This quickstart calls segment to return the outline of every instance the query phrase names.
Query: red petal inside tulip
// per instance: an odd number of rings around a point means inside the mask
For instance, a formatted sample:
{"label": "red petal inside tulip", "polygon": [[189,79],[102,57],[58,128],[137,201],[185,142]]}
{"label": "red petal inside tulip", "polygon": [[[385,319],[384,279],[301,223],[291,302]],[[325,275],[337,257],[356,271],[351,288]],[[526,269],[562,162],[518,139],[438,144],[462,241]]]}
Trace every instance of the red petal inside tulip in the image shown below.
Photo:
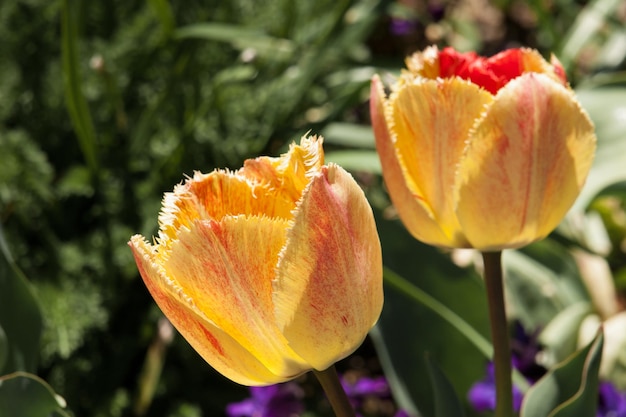
{"label": "red petal inside tulip", "polygon": [[511,80],[519,76],[524,72],[522,49],[510,49],[488,58],[482,57],[473,52],[463,53],[458,52],[452,48],[448,47],[439,52],[440,77],[447,78],[455,76],[468,80],[494,94]]}

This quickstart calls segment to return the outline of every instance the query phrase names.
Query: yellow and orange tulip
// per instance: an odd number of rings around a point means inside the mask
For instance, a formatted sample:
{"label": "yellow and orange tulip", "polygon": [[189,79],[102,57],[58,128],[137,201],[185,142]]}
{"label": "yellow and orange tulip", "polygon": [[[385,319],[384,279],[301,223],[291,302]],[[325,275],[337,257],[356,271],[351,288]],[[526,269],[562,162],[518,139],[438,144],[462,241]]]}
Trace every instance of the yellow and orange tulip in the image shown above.
{"label": "yellow and orange tulip", "polygon": [[235,382],[246,385],[265,385],[289,380],[309,370],[324,370],[356,350],[379,317],[383,302],[381,249],[372,211],[362,191],[348,172],[333,164],[323,165],[322,138],[306,137],[297,145],[293,143],[287,153],[277,158],[263,157],[247,160],[242,168],[234,172],[219,170],[206,174],[197,173],[164,197],[158,237],[153,245],[140,235],[133,236],[129,243],[146,286],[165,315],[203,358],[218,371]]}
{"label": "yellow and orange tulip", "polygon": [[511,49],[487,59],[472,53],[458,53],[451,48],[439,49],[431,47],[410,57],[406,61],[408,68],[392,86],[388,97],[378,76],[372,82],[370,107],[373,127],[386,185],[400,218],[413,236],[426,243],[449,248],[472,248],[489,251],[520,247],[545,237],[558,225],[580,192],[592,164],[596,141],[592,122],[579,104],[567,82],[563,68],[555,57],[548,64],[535,49]]}

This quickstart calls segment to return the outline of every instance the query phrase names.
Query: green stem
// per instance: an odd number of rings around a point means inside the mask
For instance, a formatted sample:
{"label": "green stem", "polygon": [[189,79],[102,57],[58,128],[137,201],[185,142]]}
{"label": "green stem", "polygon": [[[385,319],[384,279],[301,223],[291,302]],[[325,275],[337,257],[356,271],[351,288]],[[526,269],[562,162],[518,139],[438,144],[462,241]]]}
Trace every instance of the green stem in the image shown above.
{"label": "green stem", "polygon": [[512,370],[508,328],[505,307],[501,258],[502,252],[483,252],[485,285],[486,286],[494,354],[493,358],[495,370],[496,394],[496,404],[495,417],[513,417],[512,382],[511,376]]}
{"label": "green stem", "polygon": [[331,405],[335,413],[336,417],[356,417],[355,412],[341,384],[334,365],[323,371],[313,371],[322,386]]}

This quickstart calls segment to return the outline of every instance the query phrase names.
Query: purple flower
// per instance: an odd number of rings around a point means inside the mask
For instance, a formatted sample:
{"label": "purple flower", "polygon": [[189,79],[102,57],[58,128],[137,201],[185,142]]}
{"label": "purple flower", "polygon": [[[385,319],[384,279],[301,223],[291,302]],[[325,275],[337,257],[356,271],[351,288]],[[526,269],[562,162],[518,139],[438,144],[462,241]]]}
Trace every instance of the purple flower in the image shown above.
{"label": "purple flower", "polygon": [[[487,367],[487,376],[483,380],[476,383],[471,387],[468,393],[468,400],[475,410],[479,412],[495,410],[496,400],[496,393],[494,369],[494,365],[490,362]],[[519,411],[523,397],[523,393],[515,386],[513,386],[513,405],[515,411]]]}
{"label": "purple flower", "polygon": [[626,394],[618,391],[612,383],[608,382],[601,382],[599,386],[599,402],[596,417],[626,417]]}
{"label": "purple flower", "polygon": [[351,399],[359,400],[367,396],[387,397],[390,393],[388,384],[384,376],[372,378],[366,377],[362,377],[353,382],[349,382],[344,378],[341,379],[342,386],[348,397]]}
{"label": "purple flower", "polygon": [[531,383],[538,381],[547,371],[543,366],[538,364],[536,359],[542,348],[538,341],[540,331],[537,330],[530,334],[527,334],[524,328],[519,322],[515,322],[514,327],[514,336],[511,342],[512,360],[512,365]]}
{"label": "purple flower", "polygon": [[237,403],[232,403],[228,405],[226,410],[229,417],[274,417],[281,416],[288,417],[300,415],[304,410],[304,406],[301,400],[303,396],[303,392],[299,385],[293,382],[273,385],[262,387],[250,387],[251,397]]}
{"label": "purple flower", "polygon": [[[514,338],[512,342],[512,365],[532,384],[538,381],[547,370],[536,362],[537,354],[542,350],[537,341],[537,332],[530,335],[526,334],[522,326],[516,323]],[[495,410],[496,395],[495,386],[494,365],[490,362],[487,367],[487,375],[483,380],[476,383],[471,387],[468,393],[468,399],[473,408],[479,412]],[[626,417],[626,393],[620,392],[609,382],[601,382],[599,386],[598,407],[596,417]],[[513,399],[515,411],[519,411],[523,397],[521,391],[513,386]]]}
{"label": "purple flower", "polygon": [[[519,322],[516,322],[514,328],[514,337],[511,343],[512,359],[512,366],[520,372],[531,383],[535,382],[546,373],[546,369],[536,362],[537,354],[542,350],[537,340],[538,332],[527,334]],[[477,411],[481,412],[495,409],[496,396],[495,391],[495,384],[494,365],[490,362],[487,366],[487,375],[483,380],[476,383],[471,387],[468,393],[468,399],[470,403]],[[517,412],[520,408],[523,397],[523,393],[515,386],[513,386],[513,397],[514,407]]]}
{"label": "purple flower", "polygon": [[392,34],[398,36],[402,36],[407,35],[414,31],[417,27],[417,21],[400,18],[392,18],[390,24],[390,30]]}

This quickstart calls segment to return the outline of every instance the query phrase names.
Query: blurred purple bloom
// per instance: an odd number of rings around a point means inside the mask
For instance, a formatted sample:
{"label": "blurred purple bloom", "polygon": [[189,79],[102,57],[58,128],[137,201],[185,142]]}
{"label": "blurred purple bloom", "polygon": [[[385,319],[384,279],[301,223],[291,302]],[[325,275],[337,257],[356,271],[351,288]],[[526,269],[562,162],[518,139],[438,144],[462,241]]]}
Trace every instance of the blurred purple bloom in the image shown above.
{"label": "blurred purple bloom", "polygon": [[626,417],[626,394],[619,392],[611,382],[601,382],[599,386],[599,402],[596,417]]}
{"label": "blurred purple bloom", "polygon": [[409,34],[415,30],[417,26],[417,22],[416,21],[399,18],[392,18],[390,24],[390,30],[393,35],[399,36],[403,36]]}
{"label": "blurred purple bloom", "polygon": [[[520,323],[516,322],[514,326],[514,337],[511,342],[512,360],[512,366],[520,372],[532,384],[545,374],[546,369],[536,362],[537,354],[541,351],[541,347],[537,340],[538,336],[538,331],[528,335]],[[496,400],[495,387],[494,365],[490,362],[487,366],[487,376],[483,380],[476,383],[471,387],[468,393],[468,399],[471,405],[479,412],[491,410],[495,410],[495,404]],[[516,411],[520,410],[523,394],[517,387],[513,386],[513,397],[514,407]]]}
{"label": "blurred purple bloom", "polygon": [[531,334],[527,334],[522,325],[517,320],[514,324],[514,336],[511,342],[512,360],[513,365],[531,384],[540,379],[547,371],[544,367],[538,364],[536,360],[538,354],[541,352],[542,348],[538,341],[540,330],[537,330]]}
{"label": "blurred purple bloom", "polygon": [[358,379],[354,383],[346,381],[346,379],[342,377],[342,386],[348,397],[352,399],[362,399],[363,397],[370,396],[384,397],[389,396],[390,393],[388,384],[384,376],[372,378],[366,377],[362,377]]}
{"label": "blurred purple bloom", "polygon": [[[483,380],[473,384],[468,393],[468,400],[475,410],[479,412],[495,410],[496,400],[496,391],[495,384],[494,365],[490,362],[487,367],[487,376]],[[514,410],[519,411],[523,397],[523,393],[515,386],[513,386],[513,402]]]}
{"label": "blurred purple bloom", "polygon": [[[541,347],[537,341],[538,332],[528,335],[519,323],[516,323],[514,338],[511,345],[512,351],[512,364],[531,384],[535,383],[546,373],[546,369],[536,362],[537,354],[541,351]],[[475,410],[481,412],[495,410],[496,395],[495,386],[494,365],[490,362],[487,367],[487,376],[483,380],[476,383],[471,387],[468,393],[468,400]],[[611,382],[601,382],[599,386],[598,407],[596,417],[626,417],[626,393],[619,392]],[[513,393],[514,409],[519,411],[523,397],[521,391],[514,386]]]}
{"label": "blurred purple bloom", "polygon": [[303,393],[299,385],[293,382],[273,385],[262,387],[250,387],[251,397],[237,403],[232,403],[228,405],[226,410],[229,417],[273,417],[282,416],[287,417],[300,415],[304,410],[304,406],[301,401]]}
{"label": "blurred purple bloom", "polygon": [[411,416],[407,411],[400,409],[395,413],[394,417],[411,417]]}
{"label": "blurred purple bloom", "polygon": [[427,8],[429,13],[434,21],[437,22],[443,19],[445,15],[445,3],[442,1],[429,1],[428,4]]}

